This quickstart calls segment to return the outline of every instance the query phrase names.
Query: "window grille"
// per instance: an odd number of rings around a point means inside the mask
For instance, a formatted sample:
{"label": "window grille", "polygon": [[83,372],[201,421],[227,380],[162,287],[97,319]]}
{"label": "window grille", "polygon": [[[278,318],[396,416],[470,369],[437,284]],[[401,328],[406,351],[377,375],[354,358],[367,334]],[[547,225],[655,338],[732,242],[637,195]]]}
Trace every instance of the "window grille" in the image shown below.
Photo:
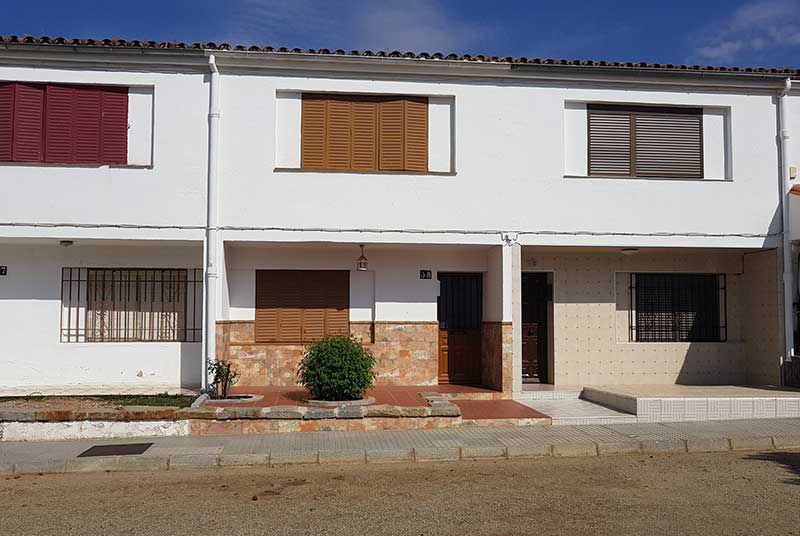
{"label": "window grille", "polygon": [[680,274],[636,273],[630,275],[630,289],[631,307],[629,311],[629,340],[637,342],[723,342],[727,340],[726,312],[726,278],[724,274]]}
{"label": "window grille", "polygon": [[61,342],[200,342],[202,335],[202,269],[123,269],[66,267],[62,269],[61,307]]}

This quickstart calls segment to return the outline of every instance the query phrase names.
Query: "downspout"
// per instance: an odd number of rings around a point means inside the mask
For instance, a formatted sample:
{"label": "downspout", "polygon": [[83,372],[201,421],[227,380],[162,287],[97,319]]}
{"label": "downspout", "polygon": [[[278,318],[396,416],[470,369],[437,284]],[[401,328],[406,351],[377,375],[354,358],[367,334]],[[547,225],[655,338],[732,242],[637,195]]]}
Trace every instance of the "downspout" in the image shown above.
{"label": "downspout", "polygon": [[780,149],[780,175],[782,220],[783,280],[784,321],[784,362],[791,362],[794,355],[794,287],[792,257],[790,205],[789,146],[790,131],[788,119],[786,98],[792,88],[792,79],[786,78],[784,87],[779,94],[778,99],[779,114],[778,112]]}
{"label": "downspout", "polygon": [[205,240],[205,304],[204,311],[205,333],[203,351],[203,370],[201,378],[202,388],[204,392],[209,388],[208,364],[215,360],[216,338],[217,294],[218,210],[218,183],[220,96],[220,76],[213,54],[209,58],[209,67],[211,71],[208,120],[207,208],[207,216]]}

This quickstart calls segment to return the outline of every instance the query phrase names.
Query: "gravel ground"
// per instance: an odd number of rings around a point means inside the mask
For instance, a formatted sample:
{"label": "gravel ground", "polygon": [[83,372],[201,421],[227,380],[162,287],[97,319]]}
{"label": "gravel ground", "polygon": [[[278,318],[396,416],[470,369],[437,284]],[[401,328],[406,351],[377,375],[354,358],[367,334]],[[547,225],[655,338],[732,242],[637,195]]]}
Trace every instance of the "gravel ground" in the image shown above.
{"label": "gravel ground", "polygon": [[800,536],[800,452],[769,452],[753,454],[731,453],[526,460],[383,465],[315,466],[190,470],[150,473],[57,475],[4,477],[0,482],[0,534],[94,535],[163,534],[176,535],[219,534],[242,535],[284,534],[369,535],[531,534],[652,535],[664,534],[741,535],[767,534]]}

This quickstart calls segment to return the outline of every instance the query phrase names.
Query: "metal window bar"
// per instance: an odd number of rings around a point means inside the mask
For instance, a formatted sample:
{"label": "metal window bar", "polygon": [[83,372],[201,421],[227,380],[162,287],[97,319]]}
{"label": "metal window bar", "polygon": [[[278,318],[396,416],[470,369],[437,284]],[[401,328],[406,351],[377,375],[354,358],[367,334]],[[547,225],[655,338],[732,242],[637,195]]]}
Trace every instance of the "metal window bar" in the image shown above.
{"label": "metal window bar", "polygon": [[63,267],[62,272],[60,338],[61,342],[200,342],[202,338],[202,269],[114,268],[95,268]]}
{"label": "metal window bar", "polygon": [[727,338],[727,280],[725,274],[691,274],[634,273],[630,275],[629,342],[725,342]]}

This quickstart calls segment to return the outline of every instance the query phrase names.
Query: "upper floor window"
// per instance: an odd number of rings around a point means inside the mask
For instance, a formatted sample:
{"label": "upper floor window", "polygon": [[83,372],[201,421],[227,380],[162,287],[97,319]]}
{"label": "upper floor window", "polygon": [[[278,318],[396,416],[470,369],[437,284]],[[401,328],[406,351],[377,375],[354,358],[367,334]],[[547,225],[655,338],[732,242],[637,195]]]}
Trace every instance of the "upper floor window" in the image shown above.
{"label": "upper floor window", "polygon": [[588,170],[590,176],[653,177],[702,178],[704,170],[703,157],[703,113],[701,109],[614,105],[588,105]]}
{"label": "upper floor window", "polygon": [[124,87],[26,83],[0,83],[0,162],[45,163],[99,165],[126,165],[128,160],[128,89]]}
{"label": "upper floor window", "polygon": [[302,94],[301,146],[301,169],[321,170],[368,171],[397,171],[428,172],[428,99],[423,97],[316,94]]}

